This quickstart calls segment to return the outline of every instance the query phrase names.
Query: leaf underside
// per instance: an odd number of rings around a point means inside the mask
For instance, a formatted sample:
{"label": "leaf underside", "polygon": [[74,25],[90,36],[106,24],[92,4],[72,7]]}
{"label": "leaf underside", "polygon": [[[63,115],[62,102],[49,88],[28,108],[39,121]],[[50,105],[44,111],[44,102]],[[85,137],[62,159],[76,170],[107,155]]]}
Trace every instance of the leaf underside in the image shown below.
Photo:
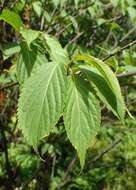
{"label": "leaf underside", "polygon": [[93,93],[93,91],[89,83],[83,79],[82,79],[78,76],[73,76],[75,77],[69,79],[67,94],[66,99],[66,103],[64,113],[64,122],[66,130],[68,137],[72,144],[76,149],[78,153],[80,160],[81,167],[85,166],[84,165],[86,152],[87,150],[92,144],[99,128],[100,124],[100,109],[98,101]]}
{"label": "leaf underside", "polygon": [[57,122],[63,110],[63,105],[65,93],[66,83],[66,72],[64,66],[65,65],[54,63],[55,62],[51,62],[41,66],[37,69],[36,73],[29,77],[25,84],[20,97],[19,101],[18,114],[19,126],[22,130],[24,134],[24,135],[27,139],[28,143],[34,146],[37,146],[39,140],[49,135],[50,132]]}
{"label": "leaf underside", "polygon": [[24,41],[21,45],[21,50],[18,58],[17,67],[17,78],[20,84],[23,84],[28,77],[30,76],[32,71],[34,70],[40,65],[47,63],[48,61],[44,54],[41,53],[37,51],[38,50],[34,47],[30,47],[32,48],[30,50],[29,48],[25,42]]}
{"label": "leaf underside", "polygon": [[[98,76],[102,76],[103,79],[102,80],[104,83],[105,85],[104,79],[109,87],[109,90],[111,90],[111,92],[116,98],[116,108],[113,113],[124,123],[125,111],[126,109],[122,94],[121,95],[121,90],[117,79],[115,75],[109,67],[102,61],[94,57],[87,55],[77,55],[75,59],[78,60],[87,62],[90,67],[95,67],[100,75]],[[86,67],[88,74],[89,72],[89,67]],[[98,80],[96,79],[95,85],[98,84]],[[114,105],[114,108],[111,110],[112,112],[115,107]],[[91,76],[88,78],[91,79]],[[103,83],[100,84],[103,85]],[[109,106],[112,107],[112,105]],[[85,66],[84,69],[85,71]]]}
{"label": "leaf underside", "polygon": [[69,63],[69,58],[66,50],[62,48],[60,44],[57,40],[57,39],[45,33],[43,35],[44,41],[45,39],[46,48],[49,53],[51,60],[56,62],[56,61],[60,63],[67,64]]}
{"label": "leaf underside", "polygon": [[[81,66],[80,68],[82,72],[89,81],[91,81],[92,85],[94,85],[95,91],[96,89],[97,94],[100,99],[107,107],[107,108],[113,112],[115,116],[119,117],[122,112],[122,103],[118,97],[117,94],[113,93],[113,92],[109,86],[107,82],[104,78],[98,71],[93,68],[91,68],[88,66]],[[124,108],[124,105],[123,106]]]}

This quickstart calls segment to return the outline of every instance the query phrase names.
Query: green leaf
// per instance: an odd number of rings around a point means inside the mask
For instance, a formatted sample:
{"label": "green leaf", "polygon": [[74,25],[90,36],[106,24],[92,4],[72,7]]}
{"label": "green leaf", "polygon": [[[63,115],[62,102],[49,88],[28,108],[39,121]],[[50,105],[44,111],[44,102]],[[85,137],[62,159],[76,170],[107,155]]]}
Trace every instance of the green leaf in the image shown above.
{"label": "green leaf", "polygon": [[105,80],[107,83],[107,84],[112,92],[116,97],[117,100],[115,101],[117,102],[116,109],[116,114],[115,111],[113,112],[124,124],[124,119],[126,107],[125,106],[122,94],[121,95],[121,90],[117,79],[115,75],[109,67],[102,61],[94,57],[87,55],[77,55],[75,58],[75,60],[78,60],[87,62],[91,67],[95,67],[99,72]]}
{"label": "green leaf", "polygon": [[74,146],[78,153],[80,160],[81,167],[83,168],[85,161],[85,157],[87,149],[91,146],[93,142],[98,130],[99,130],[100,122],[100,109],[98,101],[96,98],[92,89],[89,82],[86,81],[78,76],[73,76],[73,78],[70,78],[69,81],[66,99],[66,103],[64,111],[64,122],[67,134],[73,146]]}
{"label": "green leaf", "polygon": [[67,1],[68,0],[60,0],[61,9],[63,6],[64,6]]}
{"label": "green leaf", "polygon": [[38,17],[40,17],[42,13],[43,9],[42,4],[42,2],[38,1],[36,1],[32,3],[32,6],[34,10]]}
{"label": "green leaf", "polygon": [[9,24],[13,27],[18,31],[19,31],[22,26],[23,28],[23,23],[19,15],[14,12],[7,9],[3,9],[3,10],[0,16],[0,20],[3,20]]}
{"label": "green leaf", "polygon": [[25,7],[25,2],[20,2],[16,3],[16,4],[14,8],[15,12],[19,12],[23,11],[24,5]]}
{"label": "green leaf", "polygon": [[69,61],[68,55],[66,50],[62,48],[60,44],[56,38],[52,37],[49,35],[45,33],[44,32],[43,37],[45,41],[45,45],[46,47],[48,52],[49,52],[51,60],[56,62],[57,61],[58,63],[62,63],[66,64],[70,62]]}
{"label": "green leaf", "polygon": [[116,71],[118,70],[118,62],[116,58],[114,57],[116,56],[114,56],[110,58],[106,61],[105,62],[106,64],[110,66]]}
{"label": "green leaf", "polygon": [[40,33],[41,32],[29,29],[21,28],[20,32],[22,36],[25,40],[28,45],[29,48],[30,46],[30,44],[39,37]]}
{"label": "green leaf", "polygon": [[127,10],[130,17],[132,21],[134,21],[136,24],[136,8],[132,7],[128,7]]}
{"label": "green leaf", "polygon": [[35,146],[37,145],[39,140],[49,135],[50,132],[57,122],[59,118],[63,111],[65,93],[66,83],[66,71],[63,64],[59,64],[52,62],[46,64],[39,67],[33,75],[29,78],[28,79],[24,85],[19,101],[18,112],[18,117],[19,125],[22,130],[24,135],[27,139],[28,143]]}
{"label": "green leaf", "polygon": [[58,7],[59,3],[60,5],[60,0],[52,0],[53,3],[55,7]]}
{"label": "green leaf", "polygon": [[25,42],[24,41],[21,45],[21,49],[20,54],[18,58],[17,65],[17,77],[20,84],[23,84],[25,80],[29,77],[32,71],[34,70],[40,65],[47,63],[48,61],[45,56],[45,55],[39,52],[38,51],[35,46],[34,48],[33,45],[30,50]]}
{"label": "green leaf", "polygon": [[8,43],[3,45],[1,49],[2,51],[4,60],[8,59],[10,57],[16,53],[19,53],[20,49],[20,45],[14,42],[10,42]]}
{"label": "green leaf", "polygon": [[93,84],[98,96],[103,102],[107,107],[110,110],[118,117],[118,113],[120,112],[120,108],[121,106],[119,100],[118,102],[118,98],[117,94],[113,93],[113,92],[109,86],[107,82],[104,78],[96,69],[92,68],[91,68],[88,66],[80,66],[80,69],[87,79]]}
{"label": "green leaf", "polygon": [[44,10],[44,13],[43,14],[46,22],[50,24],[52,20],[52,17],[48,11]]}
{"label": "green leaf", "polygon": [[76,8],[78,8],[78,6],[79,0],[74,0]]}
{"label": "green leaf", "polygon": [[111,0],[111,4],[112,3],[114,7],[117,7],[119,3],[119,0]]}

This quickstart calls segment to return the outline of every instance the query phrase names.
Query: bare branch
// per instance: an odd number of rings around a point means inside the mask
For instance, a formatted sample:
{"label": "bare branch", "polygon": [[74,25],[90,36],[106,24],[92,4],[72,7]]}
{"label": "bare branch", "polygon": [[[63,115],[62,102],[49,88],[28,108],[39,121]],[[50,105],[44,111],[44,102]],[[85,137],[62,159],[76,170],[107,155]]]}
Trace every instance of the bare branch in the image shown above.
{"label": "bare branch", "polygon": [[122,138],[121,137],[117,139],[110,144],[105,148],[103,150],[102,149],[100,153],[99,151],[99,154],[92,159],[89,163],[92,167],[92,163],[93,164],[100,159],[107,153],[111,150],[117,145],[122,142]]}
{"label": "bare branch", "polygon": [[69,164],[65,172],[60,181],[60,183],[57,188],[57,190],[60,190],[62,186],[66,183],[67,180],[66,180],[69,174],[70,174],[74,167],[76,163],[77,159],[77,153]]}
{"label": "bare branch", "polygon": [[10,88],[17,85],[18,83],[19,82],[16,82],[8,84],[4,86],[2,86],[0,87],[0,91],[2,91],[6,89]]}
{"label": "bare branch", "polygon": [[126,39],[131,35],[132,35],[132,33],[136,31],[136,26],[129,31],[128,32],[125,36],[124,35],[120,41],[121,42],[122,42]]}
{"label": "bare branch", "polygon": [[[78,10],[79,11],[77,15],[73,16],[74,18],[78,18],[76,17],[83,15],[89,7],[93,5],[95,3],[93,2],[92,2],[87,5],[83,7]],[[70,23],[64,27],[55,34],[56,37],[59,37],[66,29],[70,27],[73,23]]]}
{"label": "bare branch", "polygon": [[83,32],[81,32],[77,33],[77,35],[72,39],[71,39],[67,45],[67,46],[73,43],[79,38],[81,38],[79,37],[83,35]]}
{"label": "bare branch", "polygon": [[129,71],[131,72],[127,72],[118,74],[117,75],[118,78],[127,77],[135,76],[136,75],[136,71]]}
{"label": "bare branch", "polygon": [[117,54],[122,52],[124,50],[131,47],[132,46],[136,44],[136,40],[133,41],[126,45],[122,47],[115,51],[116,52],[111,53],[102,60],[105,61],[112,57],[113,56]]}
{"label": "bare branch", "polygon": [[136,128],[132,127],[128,128],[124,127],[120,127],[110,126],[103,126],[103,127],[108,129],[109,128],[116,130],[123,133],[126,132],[136,132]]}

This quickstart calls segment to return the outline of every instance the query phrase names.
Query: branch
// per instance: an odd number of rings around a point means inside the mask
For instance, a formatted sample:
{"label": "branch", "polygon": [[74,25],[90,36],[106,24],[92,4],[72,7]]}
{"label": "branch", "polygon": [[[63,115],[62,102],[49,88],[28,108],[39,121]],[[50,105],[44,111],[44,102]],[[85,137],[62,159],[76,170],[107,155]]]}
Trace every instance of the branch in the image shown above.
{"label": "branch", "polygon": [[77,155],[75,155],[75,156],[70,163],[67,168],[65,172],[63,177],[62,177],[61,181],[64,181],[68,175],[72,170],[77,160]]}
{"label": "branch", "polygon": [[57,188],[57,190],[60,190],[63,185],[64,185],[67,178],[70,173],[73,169],[77,160],[77,153],[69,164],[64,174],[61,179],[59,184]]}
{"label": "branch", "polygon": [[126,77],[135,76],[136,75],[136,71],[129,71],[129,72],[117,74],[116,76],[119,78]]}
{"label": "branch", "polygon": [[72,39],[71,39],[67,45],[67,46],[77,41],[78,38],[81,38],[79,37],[83,35],[83,32],[81,32],[77,33],[77,35]]}
{"label": "branch", "polygon": [[4,86],[2,86],[0,87],[0,91],[2,91],[6,89],[10,88],[17,85],[18,83],[19,82],[16,82],[8,84]]}
{"label": "branch", "polygon": [[[73,16],[75,20],[78,16],[79,16],[83,15],[88,8],[94,4],[94,2],[92,2],[87,5],[83,7],[78,9],[78,11],[79,11],[77,15]],[[55,35],[57,37],[59,37],[66,29],[70,27],[73,23],[70,23],[58,31]]]}
{"label": "branch", "polygon": [[92,166],[92,164],[93,164],[100,159],[107,153],[111,150],[117,145],[122,142],[122,138],[119,138],[117,139],[110,144],[105,148],[96,156],[88,163]]}
{"label": "branch", "polygon": [[128,32],[123,38],[122,36],[122,38],[119,42],[121,43],[122,42],[126,39],[131,35],[132,35],[133,31],[134,33],[136,29],[136,26],[129,31]]}
{"label": "branch", "polygon": [[40,172],[41,166],[37,169],[36,170],[30,178],[30,179],[27,180],[22,186],[21,190],[26,190],[26,189],[31,181],[38,176],[39,172]]}
{"label": "branch", "polygon": [[136,128],[135,127],[125,128],[121,127],[107,126],[103,126],[103,127],[108,129],[109,128],[116,130],[118,130],[118,131],[123,133],[126,132],[136,132]]}
{"label": "branch", "polygon": [[51,175],[51,180],[53,180],[55,171],[56,158],[56,154],[54,152],[52,164]]}
{"label": "branch", "polygon": [[133,41],[126,45],[122,47],[115,51],[116,52],[111,53],[102,60],[105,61],[112,57],[113,56],[117,54],[122,52],[124,50],[131,47],[132,46],[136,44],[136,40]]}

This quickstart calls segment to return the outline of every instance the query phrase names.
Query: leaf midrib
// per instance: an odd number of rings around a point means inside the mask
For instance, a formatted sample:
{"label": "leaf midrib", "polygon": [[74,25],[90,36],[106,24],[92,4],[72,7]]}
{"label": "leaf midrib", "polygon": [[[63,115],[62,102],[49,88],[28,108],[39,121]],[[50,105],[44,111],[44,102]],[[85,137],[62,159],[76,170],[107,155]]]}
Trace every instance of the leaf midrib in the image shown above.
{"label": "leaf midrib", "polygon": [[[44,106],[44,101],[45,101],[45,98],[47,93],[47,90],[48,90],[49,84],[53,75],[53,74],[55,71],[58,65],[57,64],[54,64],[54,67],[52,71],[52,72],[49,78],[48,82],[45,90],[44,96],[43,96],[42,104],[41,104],[41,108]],[[40,109],[41,111],[39,115],[39,120],[38,123],[39,123],[42,114],[42,109]],[[37,137],[39,137],[39,131]],[[40,130],[39,130],[40,131]]]}

